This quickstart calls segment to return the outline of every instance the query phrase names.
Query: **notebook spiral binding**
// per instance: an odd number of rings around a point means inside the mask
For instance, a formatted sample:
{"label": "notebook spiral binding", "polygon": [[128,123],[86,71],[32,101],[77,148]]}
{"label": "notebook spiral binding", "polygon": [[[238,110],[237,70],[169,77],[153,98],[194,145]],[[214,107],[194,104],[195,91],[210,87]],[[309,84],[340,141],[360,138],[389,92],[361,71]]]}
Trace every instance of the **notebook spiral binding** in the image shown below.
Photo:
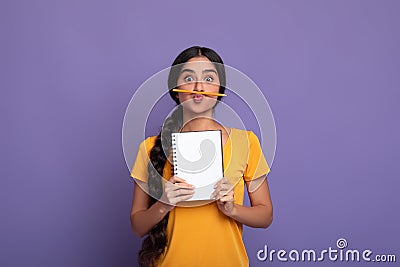
{"label": "notebook spiral binding", "polygon": [[174,175],[178,175],[177,172],[178,174],[178,169],[176,157],[176,136],[173,132],[172,135],[172,150],[173,154],[172,156],[173,160],[173,164],[174,168],[173,167],[174,173]]}

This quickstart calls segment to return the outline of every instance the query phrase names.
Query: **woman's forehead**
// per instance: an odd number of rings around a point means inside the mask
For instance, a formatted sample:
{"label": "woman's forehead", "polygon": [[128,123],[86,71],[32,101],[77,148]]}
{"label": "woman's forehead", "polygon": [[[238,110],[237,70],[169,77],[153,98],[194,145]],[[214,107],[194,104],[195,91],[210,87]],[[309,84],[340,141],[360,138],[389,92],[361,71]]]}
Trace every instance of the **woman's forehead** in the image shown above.
{"label": "woman's forehead", "polygon": [[202,72],[205,70],[212,70],[216,71],[215,65],[211,61],[204,57],[196,57],[191,59],[182,66],[181,72],[182,72],[186,70],[191,70],[195,72]]}

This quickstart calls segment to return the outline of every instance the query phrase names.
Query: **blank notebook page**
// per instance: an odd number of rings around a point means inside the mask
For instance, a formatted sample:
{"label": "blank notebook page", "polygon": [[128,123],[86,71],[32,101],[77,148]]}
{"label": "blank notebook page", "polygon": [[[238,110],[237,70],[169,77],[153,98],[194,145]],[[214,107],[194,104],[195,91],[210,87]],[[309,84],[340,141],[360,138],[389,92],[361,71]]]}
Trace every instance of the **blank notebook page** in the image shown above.
{"label": "blank notebook page", "polygon": [[195,186],[195,193],[190,200],[201,200],[210,199],[210,195],[214,190],[212,186],[223,177],[223,164],[222,141],[222,130],[210,130],[208,131],[197,131],[176,133],[172,133],[173,162],[174,164],[174,175],[175,175],[185,180],[190,184]]}

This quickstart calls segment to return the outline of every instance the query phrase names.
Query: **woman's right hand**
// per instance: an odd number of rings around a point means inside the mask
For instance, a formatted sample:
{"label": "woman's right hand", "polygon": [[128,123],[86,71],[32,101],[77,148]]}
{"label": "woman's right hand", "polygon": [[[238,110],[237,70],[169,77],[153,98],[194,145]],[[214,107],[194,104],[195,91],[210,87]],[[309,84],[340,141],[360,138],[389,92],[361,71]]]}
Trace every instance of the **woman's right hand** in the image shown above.
{"label": "woman's right hand", "polygon": [[187,200],[191,198],[194,194],[194,186],[190,184],[189,184],[183,179],[176,176],[172,176],[169,181],[166,182],[165,185],[164,195],[163,198],[168,205],[174,206],[179,202]]}

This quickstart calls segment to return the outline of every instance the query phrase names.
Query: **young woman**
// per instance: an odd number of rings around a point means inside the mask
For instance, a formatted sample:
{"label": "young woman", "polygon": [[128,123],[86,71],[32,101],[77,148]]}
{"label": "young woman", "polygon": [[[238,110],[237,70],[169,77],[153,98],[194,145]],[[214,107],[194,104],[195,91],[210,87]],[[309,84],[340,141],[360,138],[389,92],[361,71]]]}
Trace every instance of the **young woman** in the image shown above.
{"label": "young woman", "polygon": [[[159,135],[146,138],[139,146],[137,157],[131,175],[135,180],[134,193],[130,218],[133,232],[141,237],[145,236],[139,255],[139,266],[248,266],[248,258],[242,239],[242,225],[261,228],[267,228],[272,223],[272,205],[266,177],[269,169],[256,135],[251,131],[225,127],[215,120],[213,111],[221,96],[175,92],[173,88],[195,91],[218,93],[224,93],[226,80],[223,62],[217,53],[208,48],[195,46],[182,51],[172,64],[168,81],[171,96],[178,106],[166,120]],[[214,186],[215,190],[212,196],[215,200],[206,202],[201,205],[187,207],[179,205],[193,196],[194,188],[183,179],[173,175],[171,160],[171,132],[199,131],[204,130],[222,130],[224,177]],[[244,188],[248,191],[251,207],[243,206]]]}

